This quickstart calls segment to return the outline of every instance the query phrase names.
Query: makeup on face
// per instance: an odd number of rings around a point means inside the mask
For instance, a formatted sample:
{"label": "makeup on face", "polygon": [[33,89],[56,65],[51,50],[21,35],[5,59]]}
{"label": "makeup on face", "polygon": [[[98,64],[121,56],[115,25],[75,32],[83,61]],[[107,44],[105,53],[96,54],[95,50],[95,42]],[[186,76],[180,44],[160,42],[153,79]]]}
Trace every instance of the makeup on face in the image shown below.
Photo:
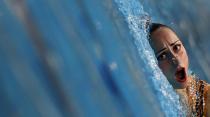
{"label": "makeup on face", "polygon": [[151,37],[152,39],[151,44],[157,58],[158,62],[158,64],[164,74],[172,85],[176,88],[182,88],[186,87],[187,82],[188,78],[187,74],[188,66],[188,57],[185,49],[182,43],[175,33],[170,29],[165,27],[161,27],[152,33]]}

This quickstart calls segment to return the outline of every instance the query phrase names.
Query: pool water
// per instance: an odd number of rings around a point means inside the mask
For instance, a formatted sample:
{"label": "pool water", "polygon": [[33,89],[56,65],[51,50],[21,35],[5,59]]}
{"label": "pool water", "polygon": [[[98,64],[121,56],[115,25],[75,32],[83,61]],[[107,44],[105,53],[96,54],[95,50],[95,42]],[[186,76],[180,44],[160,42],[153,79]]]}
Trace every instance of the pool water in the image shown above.
{"label": "pool water", "polygon": [[179,98],[158,67],[154,54],[148,42],[147,33],[146,22],[159,22],[171,26],[179,35],[186,47],[190,60],[190,68],[194,72],[202,79],[209,81],[209,46],[208,35],[210,12],[208,1],[188,0],[184,1],[180,0],[175,1],[171,0],[166,1],[162,0],[89,0],[38,0],[16,1],[9,0],[5,1],[0,1],[0,93],[0,116],[40,117],[69,117],[67,116],[107,117],[111,116],[118,117],[129,116],[140,117],[160,117],[164,116],[171,117],[175,117],[186,116],[186,108],[179,102]]}

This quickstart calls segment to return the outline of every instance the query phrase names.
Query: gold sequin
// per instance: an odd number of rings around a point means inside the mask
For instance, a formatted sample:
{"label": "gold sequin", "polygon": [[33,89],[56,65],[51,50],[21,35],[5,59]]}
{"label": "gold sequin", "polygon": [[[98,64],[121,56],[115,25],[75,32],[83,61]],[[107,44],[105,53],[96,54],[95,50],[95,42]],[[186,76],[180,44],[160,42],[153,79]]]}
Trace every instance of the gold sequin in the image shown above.
{"label": "gold sequin", "polygon": [[187,88],[188,101],[192,114],[193,117],[205,117],[206,115],[206,108],[207,110],[206,106],[207,92],[208,88],[207,87],[207,83],[205,81],[196,79],[196,77],[195,76],[191,76],[193,77]]}

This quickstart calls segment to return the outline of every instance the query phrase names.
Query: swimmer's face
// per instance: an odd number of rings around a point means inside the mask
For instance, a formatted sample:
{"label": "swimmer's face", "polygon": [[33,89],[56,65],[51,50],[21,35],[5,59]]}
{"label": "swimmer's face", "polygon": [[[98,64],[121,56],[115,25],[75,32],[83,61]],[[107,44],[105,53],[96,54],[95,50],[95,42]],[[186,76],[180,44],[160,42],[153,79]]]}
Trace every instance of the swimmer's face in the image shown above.
{"label": "swimmer's face", "polygon": [[168,80],[172,85],[175,89],[181,89],[186,88],[188,80],[189,80],[187,76],[188,66],[188,57],[185,49],[182,43],[175,33],[170,29],[166,27],[161,27],[151,33],[151,39],[150,43],[154,51],[158,61],[158,64],[161,69],[163,73],[167,78]]}

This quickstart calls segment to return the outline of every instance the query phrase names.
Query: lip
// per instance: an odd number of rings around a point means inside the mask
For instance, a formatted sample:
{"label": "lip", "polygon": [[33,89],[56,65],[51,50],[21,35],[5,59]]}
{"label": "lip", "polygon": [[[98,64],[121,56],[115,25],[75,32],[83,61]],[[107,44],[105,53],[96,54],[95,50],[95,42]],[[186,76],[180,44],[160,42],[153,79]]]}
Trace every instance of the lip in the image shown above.
{"label": "lip", "polygon": [[175,78],[177,82],[182,83],[186,82],[187,78],[187,76],[185,68],[183,67],[178,66],[175,73]]}

